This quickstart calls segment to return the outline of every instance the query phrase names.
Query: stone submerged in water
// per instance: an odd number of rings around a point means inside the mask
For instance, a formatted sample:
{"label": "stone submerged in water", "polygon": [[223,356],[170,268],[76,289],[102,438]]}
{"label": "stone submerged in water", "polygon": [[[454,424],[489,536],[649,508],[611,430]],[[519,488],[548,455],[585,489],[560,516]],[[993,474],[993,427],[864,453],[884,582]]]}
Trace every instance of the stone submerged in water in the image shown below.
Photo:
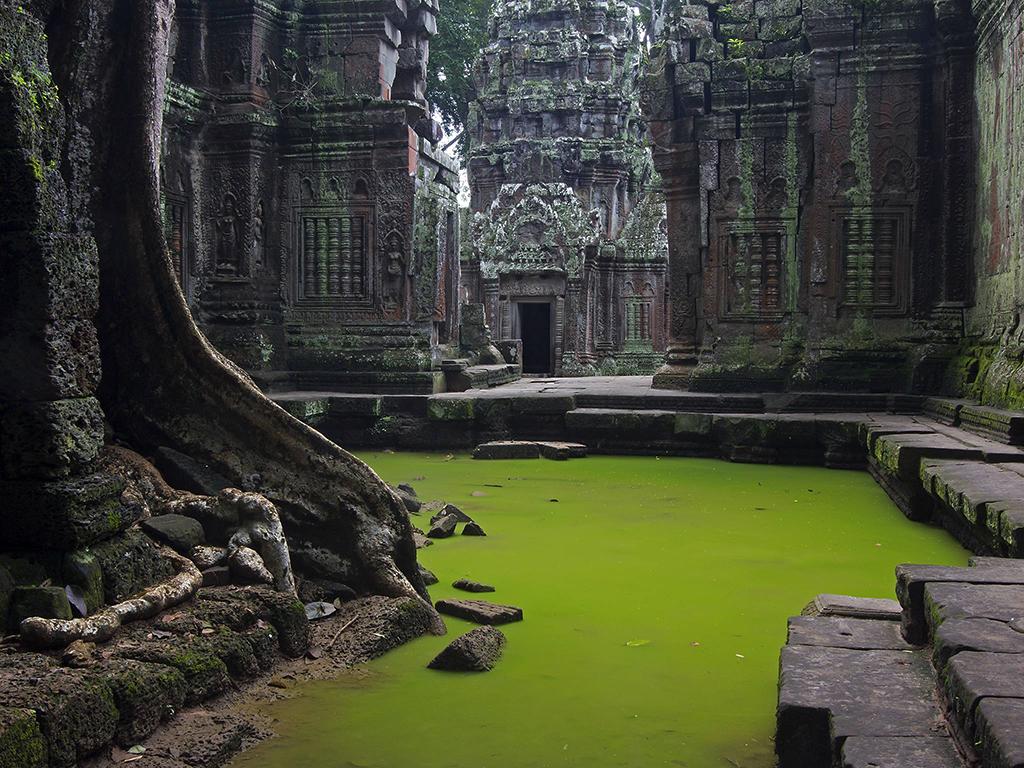
{"label": "stone submerged in water", "polygon": [[506,644],[506,638],[500,630],[490,626],[484,626],[471,631],[453,641],[428,664],[428,668],[437,670],[482,672],[491,670],[500,658]]}
{"label": "stone submerged in water", "polygon": [[455,533],[458,521],[454,515],[445,515],[436,520],[431,526],[427,533],[427,537],[432,539],[441,538],[447,538],[451,536]]}
{"label": "stone submerged in water", "polygon": [[452,585],[454,588],[469,592],[477,593],[494,592],[496,587],[463,578],[455,581]]}
{"label": "stone submerged in water", "polygon": [[521,608],[505,605],[496,604],[480,600],[444,599],[436,602],[435,607],[440,613],[486,625],[496,625],[521,621],[523,617],[523,612]]}
{"label": "stone submerged in water", "polygon": [[472,536],[486,536],[485,532],[479,524],[475,522],[467,523],[462,531],[463,535]]}
{"label": "stone submerged in water", "polygon": [[417,567],[425,585],[430,586],[439,583],[438,577],[431,571],[418,562]]}
{"label": "stone submerged in water", "polygon": [[470,523],[474,522],[472,518],[455,505],[446,503],[436,514],[432,515],[431,520],[432,524],[445,517],[454,517],[457,522],[462,523]]}

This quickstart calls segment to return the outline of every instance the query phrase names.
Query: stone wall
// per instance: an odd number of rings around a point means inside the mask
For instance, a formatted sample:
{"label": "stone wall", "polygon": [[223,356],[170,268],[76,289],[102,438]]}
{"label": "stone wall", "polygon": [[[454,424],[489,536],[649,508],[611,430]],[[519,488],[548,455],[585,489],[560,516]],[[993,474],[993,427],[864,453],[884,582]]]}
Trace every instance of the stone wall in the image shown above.
{"label": "stone wall", "polygon": [[411,5],[327,0],[293,5],[242,0],[178,0],[166,116],[163,179],[168,241],[193,313],[213,343],[268,388],[338,386],[349,390],[432,391],[442,385],[438,364],[446,344],[457,342],[458,238],[455,196],[458,176],[452,160],[439,150],[440,129],[430,118],[424,92],[429,37],[436,31],[436,3]]}
{"label": "stone wall", "polygon": [[967,314],[966,328],[968,339],[963,353],[953,370],[953,387],[986,403],[1019,409],[1024,407],[1024,325],[1020,322],[1024,305],[1024,97],[1024,4],[1018,0],[975,0],[973,9],[977,25],[974,82],[976,165],[974,184],[976,219],[973,236],[974,302]]}
{"label": "stone wall", "polygon": [[671,307],[669,363],[656,380],[660,386],[706,389],[834,389],[935,391],[959,340],[969,285],[970,197],[963,184],[970,172],[970,114],[964,110],[970,87],[970,18],[962,3],[927,0],[886,0],[879,2],[742,0],[680,6],[652,56],[644,86],[644,103],[669,201]]}

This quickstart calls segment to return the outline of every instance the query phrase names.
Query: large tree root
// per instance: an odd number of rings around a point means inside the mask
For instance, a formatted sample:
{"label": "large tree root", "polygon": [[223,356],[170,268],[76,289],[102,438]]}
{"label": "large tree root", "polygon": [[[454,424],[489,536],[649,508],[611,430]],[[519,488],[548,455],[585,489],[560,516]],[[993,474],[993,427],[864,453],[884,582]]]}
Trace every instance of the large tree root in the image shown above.
{"label": "large tree root", "polygon": [[42,1],[31,7],[46,10],[51,62],[69,123],[63,168],[70,184],[88,206],[99,253],[101,298],[98,325],[103,364],[102,407],[114,428],[142,451],[167,446],[208,464],[239,487],[264,494],[277,506],[294,553],[328,552],[316,563],[358,590],[390,596],[428,596],[417,567],[411,527],[400,499],[367,466],[268,400],[245,374],[215,351],[194,324],[180,290],[164,243],[159,180],[162,117],[173,0],[70,0],[57,4]]}
{"label": "large tree root", "polygon": [[121,625],[128,622],[152,617],[191,598],[202,584],[203,576],[191,561],[167,548],[161,548],[161,554],[175,565],[177,573],[167,581],[154,586],[123,602],[107,607],[88,617],[70,620],[48,619],[37,617],[25,618],[20,625],[20,636],[23,644],[35,649],[62,648],[77,640],[99,643],[109,640]]}

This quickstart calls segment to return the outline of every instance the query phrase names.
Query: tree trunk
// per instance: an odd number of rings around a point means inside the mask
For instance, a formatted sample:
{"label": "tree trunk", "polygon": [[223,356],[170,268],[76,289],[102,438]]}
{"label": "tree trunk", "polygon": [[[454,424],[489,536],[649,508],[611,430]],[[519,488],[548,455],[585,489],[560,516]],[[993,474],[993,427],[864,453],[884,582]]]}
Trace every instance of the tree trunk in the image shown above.
{"label": "tree trunk", "polygon": [[32,8],[47,16],[51,66],[67,110],[69,128],[63,168],[70,187],[84,191],[79,218],[91,216],[100,262],[100,314],[98,322],[103,368],[101,403],[114,429],[142,451],[165,445],[207,463],[241,487],[264,494],[278,505],[297,565],[314,562],[322,575],[345,581],[358,589],[390,596],[428,595],[418,572],[410,522],[399,499],[370,468],[274,404],[239,369],[215,351],[193,322],[176,280],[163,238],[159,178],[163,104],[173,0],[39,0]]}

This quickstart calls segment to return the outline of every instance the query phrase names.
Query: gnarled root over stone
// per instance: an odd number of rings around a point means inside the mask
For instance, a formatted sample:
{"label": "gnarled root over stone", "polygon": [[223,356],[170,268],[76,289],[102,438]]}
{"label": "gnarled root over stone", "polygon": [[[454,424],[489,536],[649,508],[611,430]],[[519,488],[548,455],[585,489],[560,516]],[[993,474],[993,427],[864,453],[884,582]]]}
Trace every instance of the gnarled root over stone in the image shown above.
{"label": "gnarled root over stone", "polygon": [[24,645],[39,649],[64,647],[77,640],[96,643],[108,641],[123,623],[152,617],[191,598],[202,584],[202,574],[191,561],[168,548],[161,548],[161,555],[173,563],[178,572],[170,579],[146,590],[134,597],[103,609],[90,617],[70,620],[48,619],[37,617],[25,618],[20,625],[20,637]]}

